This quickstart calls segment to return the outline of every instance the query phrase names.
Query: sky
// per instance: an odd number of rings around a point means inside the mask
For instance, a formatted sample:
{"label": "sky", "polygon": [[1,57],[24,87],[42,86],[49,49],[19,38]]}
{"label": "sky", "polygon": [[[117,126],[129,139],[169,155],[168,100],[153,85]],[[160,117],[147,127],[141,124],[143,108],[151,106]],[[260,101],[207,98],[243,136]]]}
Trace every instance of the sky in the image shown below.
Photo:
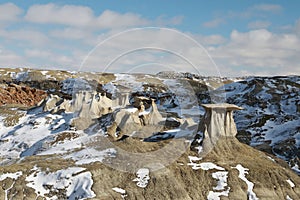
{"label": "sky", "polygon": [[0,1],[0,67],[26,67],[44,69],[58,69],[74,71],[129,72],[156,73],[160,71],[188,71],[202,75],[239,76],[257,75],[262,76],[285,75],[300,75],[300,69],[300,1],[295,0],[285,1],[274,0],[270,1],[263,1],[253,0],[249,1],[231,0],[223,1],[219,0],[205,1],[197,0],[183,1],[159,0],[145,1],[137,0],[123,1],[99,0],[80,1],[76,0],[56,1],[35,1],[31,0],[21,1]]}

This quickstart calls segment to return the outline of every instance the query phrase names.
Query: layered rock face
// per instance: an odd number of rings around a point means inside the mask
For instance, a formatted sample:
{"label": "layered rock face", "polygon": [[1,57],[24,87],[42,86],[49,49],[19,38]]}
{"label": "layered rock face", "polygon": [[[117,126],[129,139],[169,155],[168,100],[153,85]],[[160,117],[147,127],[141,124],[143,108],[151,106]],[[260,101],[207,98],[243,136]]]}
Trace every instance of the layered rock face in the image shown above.
{"label": "layered rock face", "polygon": [[196,135],[195,139],[191,145],[194,146],[201,142],[203,143],[202,147],[204,152],[212,149],[217,142],[219,138],[224,137],[235,137],[237,133],[236,125],[233,118],[233,110],[242,110],[243,108],[237,106],[232,104],[223,103],[221,104],[202,104],[206,111],[204,116],[200,122],[199,129],[200,133],[202,133],[203,141],[200,140],[201,134]]}

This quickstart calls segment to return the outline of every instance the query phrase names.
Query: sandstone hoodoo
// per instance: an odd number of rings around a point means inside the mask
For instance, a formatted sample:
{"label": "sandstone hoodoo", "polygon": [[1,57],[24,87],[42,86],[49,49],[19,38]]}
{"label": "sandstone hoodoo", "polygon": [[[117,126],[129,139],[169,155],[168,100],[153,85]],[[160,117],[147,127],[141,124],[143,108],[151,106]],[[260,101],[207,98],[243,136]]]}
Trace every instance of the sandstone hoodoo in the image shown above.
{"label": "sandstone hoodoo", "polygon": [[[242,110],[243,108],[232,104],[224,103],[219,104],[202,104],[206,111],[204,116],[200,122],[199,127],[199,132],[192,143],[192,148],[198,149],[198,152],[206,152],[212,149],[217,142],[219,138],[226,137],[235,137],[237,133],[236,125],[233,118],[233,110]],[[202,143],[202,148],[199,148],[199,143]]]}
{"label": "sandstone hoodoo", "polygon": [[113,113],[113,118],[114,122],[109,126],[107,127],[108,133],[111,136],[116,140],[121,139],[125,135],[132,135],[132,136],[144,138],[152,135],[152,134],[163,130],[164,126],[164,119],[160,113],[153,98],[151,101],[151,106],[147,111],[141,101],[139,108],[132,107],[121,109]]}

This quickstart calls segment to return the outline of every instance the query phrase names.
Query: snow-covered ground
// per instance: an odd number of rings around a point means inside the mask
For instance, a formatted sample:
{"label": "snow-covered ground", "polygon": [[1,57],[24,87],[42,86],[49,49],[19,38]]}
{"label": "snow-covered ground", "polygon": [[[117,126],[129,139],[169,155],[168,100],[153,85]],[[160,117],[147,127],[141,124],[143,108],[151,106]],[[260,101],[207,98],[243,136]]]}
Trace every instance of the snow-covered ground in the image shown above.
{"label": "snow-covered ground", "polygon": [[57,190],[65,191],[64,195],[68,199],[72,200],[89,198],[96,197],[95,193],[91,190],[93,183],[92,174],[89,172],[85,172],[85,168],[76,167],[72,167],[65,169],[59,170],[54,172],[44,171],[37,167],[35,167],[31,170],[32,172],[30,175],[26,177],[27,185],[35,190],[37,197],[43,197],[47,199],[58,199],[62,198],[55,195],[52,196],[50,192],[53,191],[59,191]]}
{"label": "snow-covered ground", "polygon": [[0,181],[2,181],[8,178],[12,179],[13,181],[13,183],[6,189],[5,189],[4,193],[5,191],[5,200],[8,200],[9,199],[8,195],[10,191],[14,186],[16,182],[17,179],[21,176],[22,176],[23,172],[22,171],[18,171],[14,173],[5,173],[1,175],[0,176]]}
{"label": "snow-covered ground", "polygon": [[[291,76],[287,77],[250,77],[244,80],[225,85],[226,97],[228,103],[232,103],[244,108],[243,110],[236,112],[234,116],[237,126],[238,131],[244,133],[238,136],[240,140],[253,146],[258,146],[262,144],[269,145],[275,155],[286,160],[294,169],[296,169],[297,159],[300,154],[300,134],[299,130],[300,118],[299,112],[300,92],[300,76]],[[221,88],[216,91],[222,91],[225,88]]]}

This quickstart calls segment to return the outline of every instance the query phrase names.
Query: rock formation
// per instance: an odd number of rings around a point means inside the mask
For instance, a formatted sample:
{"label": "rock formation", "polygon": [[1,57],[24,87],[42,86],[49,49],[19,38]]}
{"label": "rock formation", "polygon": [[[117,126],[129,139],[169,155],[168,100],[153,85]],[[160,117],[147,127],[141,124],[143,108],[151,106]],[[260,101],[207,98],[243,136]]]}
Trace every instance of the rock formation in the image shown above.
{"label": "rock formation", "polygon": [[63,99],[60,97],[59,96],[50,94],[48,98],[46,99],[45,100],[43,109],[44,111],[48,111],[57,110],[57,104],[59,104],[63,102]]}
{"label": "rock formation", "polygon": [[74,119],[74,124],[76,128],[81,129],[85,129],[89,127],[93,122],[93,120],[112,112],[112,100],[107,97],[105,93],[103,94],[97,93],[95,90],[94,92],[90,92],[80,93],[75,95],[74,106],[72,103],[73,111],[78,113],[78,118]]}
{"label": "rock formation", "polygon": [[127,90],[123,89],[125,90],[120,93],[116,93],[115,96],[116,97],[113,101],[113,107],[125,107],[129,105],[130,105],[129,98],[130,94],[130,90]]}
{"label": "rock formation", "polygon": [[[232,114],[234,110],[241,110],[242,108],[232,104],[223,103],[221,104],[202,104],[206,111],[204,116],[200,122],[199,128],[199,132],[202,133],[203,140],[200,139],[201,135],[199,134],[197,135],[192,143],[192,148],[198,145],[199,147],[199,143],[202,142],[202,152],[206,152],[212,149],[214,145],[215,145],[219,138],[224,137],[235,137],[237,133],[236,125],[233,118],[233,114]],[[200,151],[200,149],[197,150]]]}
{"label": "rock formation", "polygon": [[11,104],[19,104],[25,106],[33,106],[37,104],[47,96],[47,92],[26,86],[22,86],[14,84],[10,83],[12,84],[1,84],[0,87],[0,105]]}
{"label": "rock formation", "polygon": [[161,122],[163,121],[163,117],[162,116],[158,110],[157,106],[154,101],[154,99],[151,100],[151,105],[152,109],[150,113],[147,115],[145,115],[146,123],[146,124],[151,125],[157,125]]}
{"label": "rock formation", "polygon": [[94,119],[96,119],[104,115],[112,112],[112,107],[113,101],[106,96],[106,94],[100,94],[95,91],[91,92],[86,92],[80,91],[74,95],[74,99],[70,100],[64,99],[56,95],[50,94],[44,101],[39,104],[39,106],[43,106],[43,111],[49,111],[52,113],[57,113],[62,111],[74,113],[75,119],[73,119],[73,125],[78,129],[84,130],[90,126]]}
{"label": "rock formation", "polygon": [[110,135],[116,140],[117,140],[123,137],[123,135],[131,135],[135,137],[139,137],[143,138],[149,136],[158,131],[161,131],[163,127],[162,123],[164,119],[160,113],[154,100],[152,100],[151,107],[149,111],[145,111],[145,107],[144,107],[143,103],[140,103],[140,107],[135,112],[131,112],[125,109],[121,109],[115,112],[113,116],[114,121],[111,126],[107,127],[108,133]]}
{"label": "rock formation", "polygon": [[[69,100],[61,98],[59,96],[50,94],[39,106],[43,106],[43,110],[53,113],[58,113],[63,112],[74,113],[74,117],[70,126],[74,126],[77,130],[84,130],[88,128],[93,124],[97,123],[97,119],[110,113],[112,118],[106,119],[106,125],[104,126],[108,133],[114,140],[118,140],[125,135],[141,138],[149,137],[156,133],[164,130],[164,127],[175,128],[171,124],[166,124],[166,120],[159,111],[154,99],[142,96],[136,96],[133,105],[128,105],[129,94],[124,95],[121,103],[128,106],[116,105],[116,101],[120,101],[118,98],[113,100],[107,97],[105,93],[100,94],[95,91],[92,92],[88,91],[80,91],[73,96],[73,100]],[[180,123],[183,127],[188,128],[195,125],[192,119],[183,119],[177,122],[175,127],[179,127]]]}

